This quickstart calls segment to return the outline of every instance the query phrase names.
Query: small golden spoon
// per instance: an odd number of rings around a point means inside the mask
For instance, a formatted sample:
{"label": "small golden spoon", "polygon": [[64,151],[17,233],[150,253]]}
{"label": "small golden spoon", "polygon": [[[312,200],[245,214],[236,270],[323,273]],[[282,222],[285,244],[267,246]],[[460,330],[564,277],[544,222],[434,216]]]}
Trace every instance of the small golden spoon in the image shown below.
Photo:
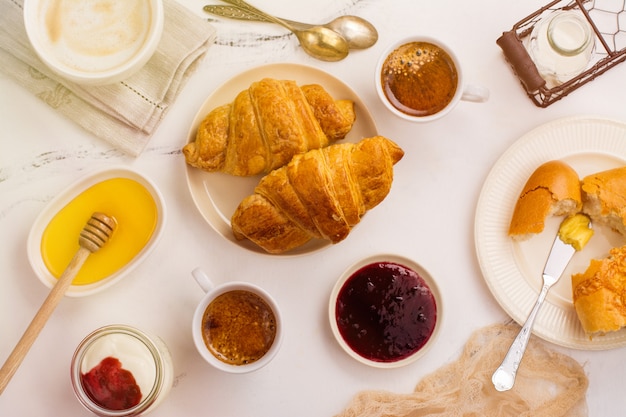
{"label": "small golden spoon", "polygon": [[[368,21],[358,16],[348,15],[342,15],[325,24],[315,25],[307,23],[298,22],[282,18],[280,19],[297,29],[302,30],[310,29],[316,26],[325,27],[330,29],[336,32],[346,40],[350,49],[365,49],[374,45],[378,39],[378,33],[374,26]],[[235,6],[213,5],[208,5],[203,8],[204,11],[215,15],[232,19],[249,21],[264,22],[273,22],[257,14]]]}
{"label": "small golden spoon", "polygon": [[105,214],[96,212],[91,217],[81,232],[79,238],[79,249],[53,287],[28,327],[0,370],[0,393],[1,395],[12,377],[15,373],[45,324],[64,295],[89,255],[97,251],[107,243],[117,225],[116,219]]}
{"label": "small golden spoon", "polygon": [[325,61],[338,61],[343,59],[349,54],[349,48],[347,40],[336,32],[326,27],[320,26],[315,26],[301,30],[281,19],[268,14],[256,8],[242,0],[222,0],[225,2],[261,17],[265,18],[268,21],[279,24],[288,29],[295,34],[298,39],[303,50],[313,57]]}

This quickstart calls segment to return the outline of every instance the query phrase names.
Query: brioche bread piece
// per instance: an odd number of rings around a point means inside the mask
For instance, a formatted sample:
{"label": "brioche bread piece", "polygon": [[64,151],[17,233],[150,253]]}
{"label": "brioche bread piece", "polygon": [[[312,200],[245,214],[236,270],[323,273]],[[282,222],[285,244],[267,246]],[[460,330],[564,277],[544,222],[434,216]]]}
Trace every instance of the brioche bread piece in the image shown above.
{"label": "brioche bread piece", "polygon": [[543,231],[545,226],[545,219],[552,215],[573,215],[580,211],[582,207],[580,181],[577,173],[567,164],[558,160],[552,160],[541,165],[534,171],[527,181],[517,201],[511,221],[508,233],[513,239],[524,240]]}
{"label": "brioche bread piece", "polygon": [[618,232],[626,237],[626,166],[618,168],[612,169],[590,175],[583,178],[581,187],[583,200],[583,212],[588,215],[592,220],[595,223],[607,226]]}
{"label": "brioche bread piece", "polygon": [[587,334],[592,335],[597,333],[601,334],[618,330],[626,325],[626,246],[611,249],[608,256],[603,259],[592,259],[588,268],[584,273],[572,275],[572,281],[573,301],[576,312],[584,330]]}

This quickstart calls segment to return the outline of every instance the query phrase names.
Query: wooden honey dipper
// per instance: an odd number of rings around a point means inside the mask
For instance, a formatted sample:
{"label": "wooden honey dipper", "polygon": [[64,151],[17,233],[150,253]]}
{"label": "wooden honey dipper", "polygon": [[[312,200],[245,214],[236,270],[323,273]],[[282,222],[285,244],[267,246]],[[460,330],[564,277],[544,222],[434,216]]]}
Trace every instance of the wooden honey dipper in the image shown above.
{"label": "wooden honey dipper", "polygon": [[81,232],[78,240],[80,247],[66,268],[53,287],[28,327],[0,370],[0,393],[1,395],[12,377],[15,373],[37,337],[54,310],[64,296],[68,288],[90,254],[96,252],[107,243],[117,225],[116,219],[102,213],[94,212]]}

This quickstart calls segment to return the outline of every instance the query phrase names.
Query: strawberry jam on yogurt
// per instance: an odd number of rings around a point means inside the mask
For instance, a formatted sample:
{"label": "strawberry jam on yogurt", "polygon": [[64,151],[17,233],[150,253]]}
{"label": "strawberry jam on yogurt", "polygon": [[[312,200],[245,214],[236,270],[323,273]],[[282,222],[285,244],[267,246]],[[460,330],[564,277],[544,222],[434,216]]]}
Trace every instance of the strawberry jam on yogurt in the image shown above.
{"label": "strawberry jam on yogurt", "polygon": [[138,386],[132,373],[122,367],[122,364],[119,359],[110,356],[105,358],[97,365],[85,374],[81,374],[81,382],[89,397],[97,404],[105,408],[112,410],[122,410],[130,408],[138,404],[142,397],[141,388]]}
{"label": "strawberry jam on yogurt", "polygon": [[155,408],[167,394],[173,382],[173,373],[171,357],[164,343],[159,338],[153,338],[138,330],[128,326],[113,325],[101,328],[88,335],[81,343],[74,354],[71,371],[72,383],[77,398],[88,410],[99,416],[136,416],[143,415]]}
{"label": "strawberry jam on yogurt", "polygon": [[377,362],[395,362],[406,358],[417,352],[427,343],[434,331],[437,319],[437,306],[432,292],[422,277],[416,272],[409,268],[395,262],[374,262],[359,269],[348,278],[339,291],[336,302],[335,316],[340,335],[352,350],[364,358]]}

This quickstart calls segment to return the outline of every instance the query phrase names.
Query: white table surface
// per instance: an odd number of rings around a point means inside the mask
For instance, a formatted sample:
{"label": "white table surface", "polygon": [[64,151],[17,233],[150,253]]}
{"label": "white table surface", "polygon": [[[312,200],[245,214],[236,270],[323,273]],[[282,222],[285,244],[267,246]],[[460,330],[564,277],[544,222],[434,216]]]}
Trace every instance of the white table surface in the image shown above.
{"label": "white table surface", "polygon": [[[549,108],[539,109],[527,98],[495,42],[501,33],[542,5],[543,1],[486,0],[465,4],[450,0],[320,0],[305,2],[270,0],[253,2],[263,9],[292,19],[323,21],[341,14],[356,14],[373,21],[381,37],[372,49],[354,52],[342,62],[328,63],[312,59],[298,47],[296,39],[277,26],[217,20],[218,39],[141,156],[133,159],[86,133],[5,76],[0,80],[0,361],[8,355],[49,291],[35,278],[26,256],[26,238],[34,219],[55,195],[92,168],[122,164],[141,170],[157,184],[165,198],[169,214],[163,238],[150,257],[124,281],[96,296],[63,299],[0,399],[0,416],[89,416],[74,397],[69,380],[69,363],[75,347],[86,334],[103,325],[122,322],[161,336],[173,354],[176,378],[172,392],[153,416],[331,416],[341,411],[356,392],[367,388],[409,393],[422,377],[456,358],[472,331],[484,326],[509,320],[483,281],[475,253],[473,227],[477,198],[491,166],[508,147],[532,128],[565,116],[598,115],[626,121],[626,66],[619,66]],[[202,219],[187,189],[182,149],[190,122],[207,95],[235,74],[259,64],[293,62],[314,66],[342,80],[358,93],[373,115],[380,133],[400,143],[407,155],[396,167],[392,192],[343,243],[309,255],[284,258],[256,254],[225,241]],[[422,264],[437,279],[445,304],[443,329],[433,349],[422,360],[401,369],[383,370],[366,367],[347,356],[332,338],[327,319],[328,295],[339,274],[349,265],[368,255],[387,252],[407,256]],[[189,273],[199,265],[218,282],[236,279],[258,283],[275,296],[285,316],[285,336],[281,352],[270,365],[254,374],[229,375],[210,368],[196,352],[189,332],[192,313],[203,294]],[[373,70],[383,49],[394,40],[416,34],[435,35],[454,47],[463,63],[467,80],[486,86],[492,95],[486,104],[462,103],[445,119],[426,125],[411,124],[391,115],[377,99],[373,84]],[[590,380],[588,392],[589,415],[596,417],[624,415],[626,407],[623,385],[626,372],[625,350],[581,351],[553,347],[582,362]],[[202,17],[204,1],[184,0],[185,5]]]}

